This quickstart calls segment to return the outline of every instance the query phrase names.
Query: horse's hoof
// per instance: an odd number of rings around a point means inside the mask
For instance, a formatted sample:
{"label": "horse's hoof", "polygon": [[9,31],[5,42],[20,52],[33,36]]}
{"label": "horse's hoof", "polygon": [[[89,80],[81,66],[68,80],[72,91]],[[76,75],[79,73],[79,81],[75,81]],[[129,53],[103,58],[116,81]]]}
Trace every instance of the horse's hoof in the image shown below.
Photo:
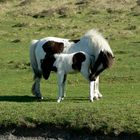
{"label": "horse's hoof", "polygon": [[62,99],[63,98],[58,98],[57,103],[60,103]]}
{"label": "horse's hoof", "polygon": [[98,97],[94,97],[95,100],[99,100],[99,98]]}
{"label": "horse's hoof", "polygon": [[94,101],[92,97],[92,100],[90,97],[90,102],[93,102]]}
{"label": "horse's hoof", "polygon": [[38,101],[41,101],[45,98],[42,97],[36,97]]}
{"label": "horse's hoof", "polygon": [[57,100],[57,103],[60,103],[61,101],[62,100]]}
{"label": "horse's hoof", "polygon": [[102,95],[98,95],[98,97],[100,100],[103,96]]}
{"label": "horse's hoof", "polygon": [[102,99],[102,96],[99,96],[98,99]]}

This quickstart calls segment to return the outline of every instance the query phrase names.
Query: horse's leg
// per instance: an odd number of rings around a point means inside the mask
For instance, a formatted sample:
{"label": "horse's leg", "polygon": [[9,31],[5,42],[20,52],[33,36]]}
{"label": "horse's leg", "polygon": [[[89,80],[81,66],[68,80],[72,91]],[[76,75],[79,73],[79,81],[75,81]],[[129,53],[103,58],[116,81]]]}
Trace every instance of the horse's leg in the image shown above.
{"label": "horse's leg", "polygon": [[66,96],[65,87],[65,86],[67,75],[65,73],[64,77],[62,85],[63,84],[62,88],[63,86],[62,98],[63,101],[65,96]]}
{"label": "horse's leg", "polygon": [[89,71],[88,66],[84,65],[82,65],[82,67],[81,71],[80,71],[83,76],[89,81],[90,81],[90,88],[89,97],[89,98],[92,103],[94,98],[95,92],[95,81],[91,81],[89,79],[89,75],[90,75]]}
{"label": "horse's leg", "polygon": [[95,81],[90,81],[90,97],[89,97],[91,102],[93,102],[94,96],[95,92],[94,94],[95,88]]}
{"label": "horse's leg", "polygon": [[62,72],[58,72],[58,98],[57,102],[60,103],[64,96],[64,92],[65,80],[65,74]]}
{"label": "horse's leg", "polygon": [[99,91],[98,86],[99,88],[98,84],[99,86],[99,77],[96,77],[98,78],[94,81],[91,81],[90,84],[90,101],[93,102],[93,99],[98,100],[99,98]]}
{"label": "horse's leg", "polygon": [[95,93],[97,94],[98,98],[98,99],[103,97],[102,96],[102,95],[99,90],[99,76],[98,76],[95,82]]}
{"label": "horse's leg", "polygon": [[33,96],[34,94],[36,98],[39,99],[43,99],[43,98],[40,91],[40,85],[41,77],[39,77],[35,75],[34,77],[34,81],[35,81],[32,86],[32,90]]}

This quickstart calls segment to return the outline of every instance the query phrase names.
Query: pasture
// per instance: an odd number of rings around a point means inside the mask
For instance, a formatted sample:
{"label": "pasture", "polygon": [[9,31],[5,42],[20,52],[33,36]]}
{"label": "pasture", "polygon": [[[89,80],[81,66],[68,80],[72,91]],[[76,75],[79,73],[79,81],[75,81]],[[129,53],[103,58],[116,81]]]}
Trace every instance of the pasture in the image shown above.
{"label": "pasture", "polygon": [[[57,1],[40,1],[24,0],[20,2],[16,0],[0,0],[0,81],[0,132],[2,133],[4,129],[20,127],[35,128],[39,126],[44,128],[49,126],[63,129],[84,130],[93,134],[100,133],[103,135],[111,134],[116,135],[126,134],[140,136],[140,25],[140,7],[135,1],[129,0],[125,1],[121,0],[120,1],[110,0],[109,4],[107,0],[101,1],[96,1],[85,0],[77,1],[71,0],[68,2],[64,0],[59,3],[54,5]],[[29,44],[32,39],[38,39],[47,36],[55,36],[74,39],[81,37],[85,32],[92,28],[98,28],[108,40],[115,55],[115,62],[111,69],[109,69],[103,72],[100,77],[100,90],[103,95],[102,99],[92,103],[88,101],[89,93],[89,84],[80,74],[68,75],[66,86],[66,97],[64,101],[59,104],[56,102],[57,94],[57,78],[55,73],[52,73],[48,81],[42,80],[41,89],[44,99],[42,102],[37,102],[31,93],[32,77],[33,77],[29,62]]]}

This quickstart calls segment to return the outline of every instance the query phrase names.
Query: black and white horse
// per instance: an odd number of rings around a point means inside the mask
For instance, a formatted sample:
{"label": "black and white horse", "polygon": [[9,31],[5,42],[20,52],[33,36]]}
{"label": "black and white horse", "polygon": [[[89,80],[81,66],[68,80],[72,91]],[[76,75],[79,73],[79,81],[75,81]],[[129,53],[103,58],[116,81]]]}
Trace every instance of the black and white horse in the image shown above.
{"label": "black and white horse", "polygon": [[[87,53],[80,51],[81,52],[77,52],[69,54],[63,54],[63,53],[51,55],[50,56],[46,55],[44,59],[42,60],[41,65],[42,73],[44,78],[47,79],[48,77],[48,71],[49,73],[51,72],[47,70],[49,69],[53,70],[57,72],[58,80],[58,89],[59,87],[58,94],[58,98],[57,102],[59,103],[60,101],[64,99],[65,87],[65,83],[67,74],[70,73],[79,72],[89,81],[90,72],[90,68],[92,63],[92,57],[87,54]],[[90,95],[91,98],[94,95]]]}
{"label": "black and white horse", "polygon": [[[106,39],[97,30],[91,29],[93,30],[90,30],[78,40],[70,41],[72,40],[61,38],[53,37],[49,37],[38,40],[33,40],[30,49],[30,60],[31,64],[34,74],[34,79],[35,81],[32,87],[32,91],[34,95],[38,98],[42,99],[42,95],[40,91],[40,81],[42,76],[42,72],[41,63],[44,58],[47,59],[48,56],[48,60],[52,54],[53,55],[57,53],[60,53],[69,54],[77,52],[82,51],[86,53],[91,57],[92,57],[92,65],[91,65],[89,78],[90,82],[90,95],[92,95],[89,100],[93,101],[93,98],[99,99],[98,98],[102,97],[101,93],[99,91],[99,74],[107,68],[108,68],[112,65],[114,56],[112,51]],[[52,69],[48,66],[53,64],[54,60],[48,62],[51,64],[45,65],[45,69],[48,69],[46,73],[46,79],[48,79],[51,71]]]}

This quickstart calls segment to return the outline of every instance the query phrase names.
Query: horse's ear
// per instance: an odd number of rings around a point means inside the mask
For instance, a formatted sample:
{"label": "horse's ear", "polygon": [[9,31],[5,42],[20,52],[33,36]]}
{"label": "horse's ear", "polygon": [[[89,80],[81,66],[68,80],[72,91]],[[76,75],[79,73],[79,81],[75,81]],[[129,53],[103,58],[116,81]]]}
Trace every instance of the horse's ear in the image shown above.
{"label": "horse's ear", "polygon": [[58,53],[62,52],[64,48],[64,44],[62,42],[48,41],[44,44],[43,43],[42,49],[43,47],[44,52],[49,53],[53,53],[51,54]]}

